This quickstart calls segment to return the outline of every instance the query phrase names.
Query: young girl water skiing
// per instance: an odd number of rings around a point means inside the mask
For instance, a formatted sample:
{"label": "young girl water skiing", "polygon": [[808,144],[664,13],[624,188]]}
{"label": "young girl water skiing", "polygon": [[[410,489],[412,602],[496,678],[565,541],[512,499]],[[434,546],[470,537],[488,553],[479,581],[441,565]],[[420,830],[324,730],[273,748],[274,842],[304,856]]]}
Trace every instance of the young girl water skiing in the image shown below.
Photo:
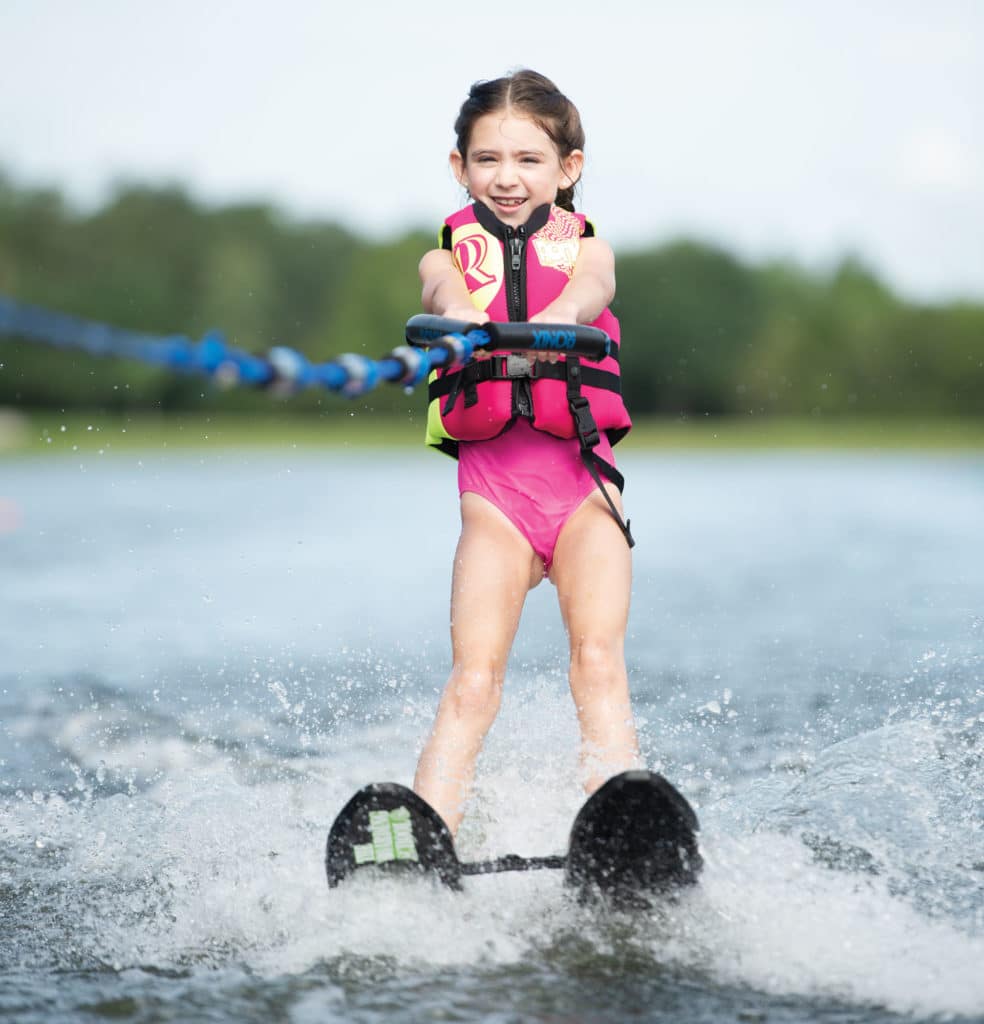
{"label": "young girl water skiing", "polygon": [[[428,422],[428,442],[457,457],[462,527],[454,562],[451,603],[452,670],[416,772],[414,789],[440,813],[454,834],[459,826],[483,740],[499,709],[507,661],[527,592],[547,577],[554,584],[570,646],[569,680],[582,736],[581,764],[584,789],[590,794],[611,775],[638,765],[638,746],[630,705],[624,650],[631,581],[630,533],[622,517],[621,482],[610,449],[632,425],[621,401],[616,355],[596,364],[578,360],[496,354],[432,381]],[[455,123],[456,147],[449,155],[452,171],[473,202],[444,221],[440,248],[426,253],[420,264],[425,312],[474,323],[511,320],[600,326],[618,343],[618,322],[607,308],[615,293],[614,256],[583,216],[574,212],[573,195],[584,161],[584,135],[577,109],[547,77],[527,70],[473,85]]]}

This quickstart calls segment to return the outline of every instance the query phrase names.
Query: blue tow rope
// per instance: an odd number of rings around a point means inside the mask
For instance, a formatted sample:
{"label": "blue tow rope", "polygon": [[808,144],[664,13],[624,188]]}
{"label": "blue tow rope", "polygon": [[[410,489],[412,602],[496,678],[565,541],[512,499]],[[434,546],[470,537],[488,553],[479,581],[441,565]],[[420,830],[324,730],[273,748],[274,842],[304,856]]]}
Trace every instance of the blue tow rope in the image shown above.
{"label": "blue tow rope", "polygon": [[397,384],[409,390],[426,380],[433,368],[449,368],[467,363],[476,349],[490,345],[488,332],[462,324],[462,328],[429,340],[427,349],[401,345],[377,361],[358,354],[345,354],[322,364],[311,363],[302,353],[287,347],[275,347],[262,357],[230,346],[220,331],[209,331],[198,343],[183,335],[160,336],[123,329],[24,304],[0,295],[0,334],[60,348],[83,351],[91,355],[127,358],[179,372],[207,376],[223,387],[244,386],[265,389],[279,395],[290,395],[315,386],[356,398],[369,392],[382,380]]}

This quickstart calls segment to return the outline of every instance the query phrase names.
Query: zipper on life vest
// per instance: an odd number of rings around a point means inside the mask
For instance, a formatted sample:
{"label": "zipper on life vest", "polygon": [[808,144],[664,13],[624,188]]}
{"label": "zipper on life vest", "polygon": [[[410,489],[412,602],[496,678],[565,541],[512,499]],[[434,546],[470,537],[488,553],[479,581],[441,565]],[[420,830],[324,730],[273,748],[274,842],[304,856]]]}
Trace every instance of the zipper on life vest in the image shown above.
{"label": "zipper on life vest", "polygon": [[522,321],[526,319],[524,250],[526,242],[526,225],[515,228],[505,224],[506,246],[509,257],[507,268],[507,304],[509,319],[513,321]]}
{"label": "zipper on life vest", "polygon": [[[524,321],[526,317],[525,274],[524,250],[526,242],[526,225],[515,228],[505,224],[505,240],[508,259],[506,270],[507,287],[506,294],[509,321]],[[528,377],[514,379],[512,387],[512,415],[529,419],[533,419],[533,405],[531,384]]]}

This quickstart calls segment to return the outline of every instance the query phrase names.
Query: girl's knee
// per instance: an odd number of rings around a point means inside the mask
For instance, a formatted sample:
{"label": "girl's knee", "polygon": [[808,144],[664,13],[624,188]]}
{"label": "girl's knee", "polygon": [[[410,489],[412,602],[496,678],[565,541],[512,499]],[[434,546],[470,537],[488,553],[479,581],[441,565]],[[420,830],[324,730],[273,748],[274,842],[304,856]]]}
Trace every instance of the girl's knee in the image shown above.
{"label": "girl's knee", "polygon": [[605,677],[623,670],[623,649],[621,639],[608,636],[583,636],[572,642],[570,656],[572,674]]}
{"label": "girl's knee", "polygon": [[471,666],[455,665],[444,696],[444,702],[448,709],[458,718],[474,720],[491,724],[499,710],[504,676],[492,666]]}
{"label": "girl's knee", "polygon": [[613,710],[629,706],[628,687],[623,650],[620,641],[604,637],[593,639],[587,637],[572,645],[569,678],[571,690],[579,715],[599,713],[603,707],[608,715]]}

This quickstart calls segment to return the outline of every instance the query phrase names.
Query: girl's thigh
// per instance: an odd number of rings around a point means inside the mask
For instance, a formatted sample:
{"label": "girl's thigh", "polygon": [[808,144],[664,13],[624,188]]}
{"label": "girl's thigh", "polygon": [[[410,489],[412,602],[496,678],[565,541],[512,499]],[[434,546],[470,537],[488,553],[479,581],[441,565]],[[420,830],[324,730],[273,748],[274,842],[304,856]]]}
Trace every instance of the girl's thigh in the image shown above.
{"label": "girl's thigh", "polygon": [[[561,613],[569,634],[572,647],[585,639],[608,640],[620,645],[626,631],[632,578],[631,553],[623,535],[601,495],[597,491],[587,498],[566,523],[558,539],[550,576],[557,589]],[[620,495],[613,484],[607,488],[621,511]]]}
{"label": "girl's thigh", "polygon": [[543,564],[526,540],[500,510],[479,495],[467,492],[461,497],[462,529],[455,556],[451,600],[451,632],[455,661],[491,658],[504,664],[517,628],[527,592],[543,578]]}

